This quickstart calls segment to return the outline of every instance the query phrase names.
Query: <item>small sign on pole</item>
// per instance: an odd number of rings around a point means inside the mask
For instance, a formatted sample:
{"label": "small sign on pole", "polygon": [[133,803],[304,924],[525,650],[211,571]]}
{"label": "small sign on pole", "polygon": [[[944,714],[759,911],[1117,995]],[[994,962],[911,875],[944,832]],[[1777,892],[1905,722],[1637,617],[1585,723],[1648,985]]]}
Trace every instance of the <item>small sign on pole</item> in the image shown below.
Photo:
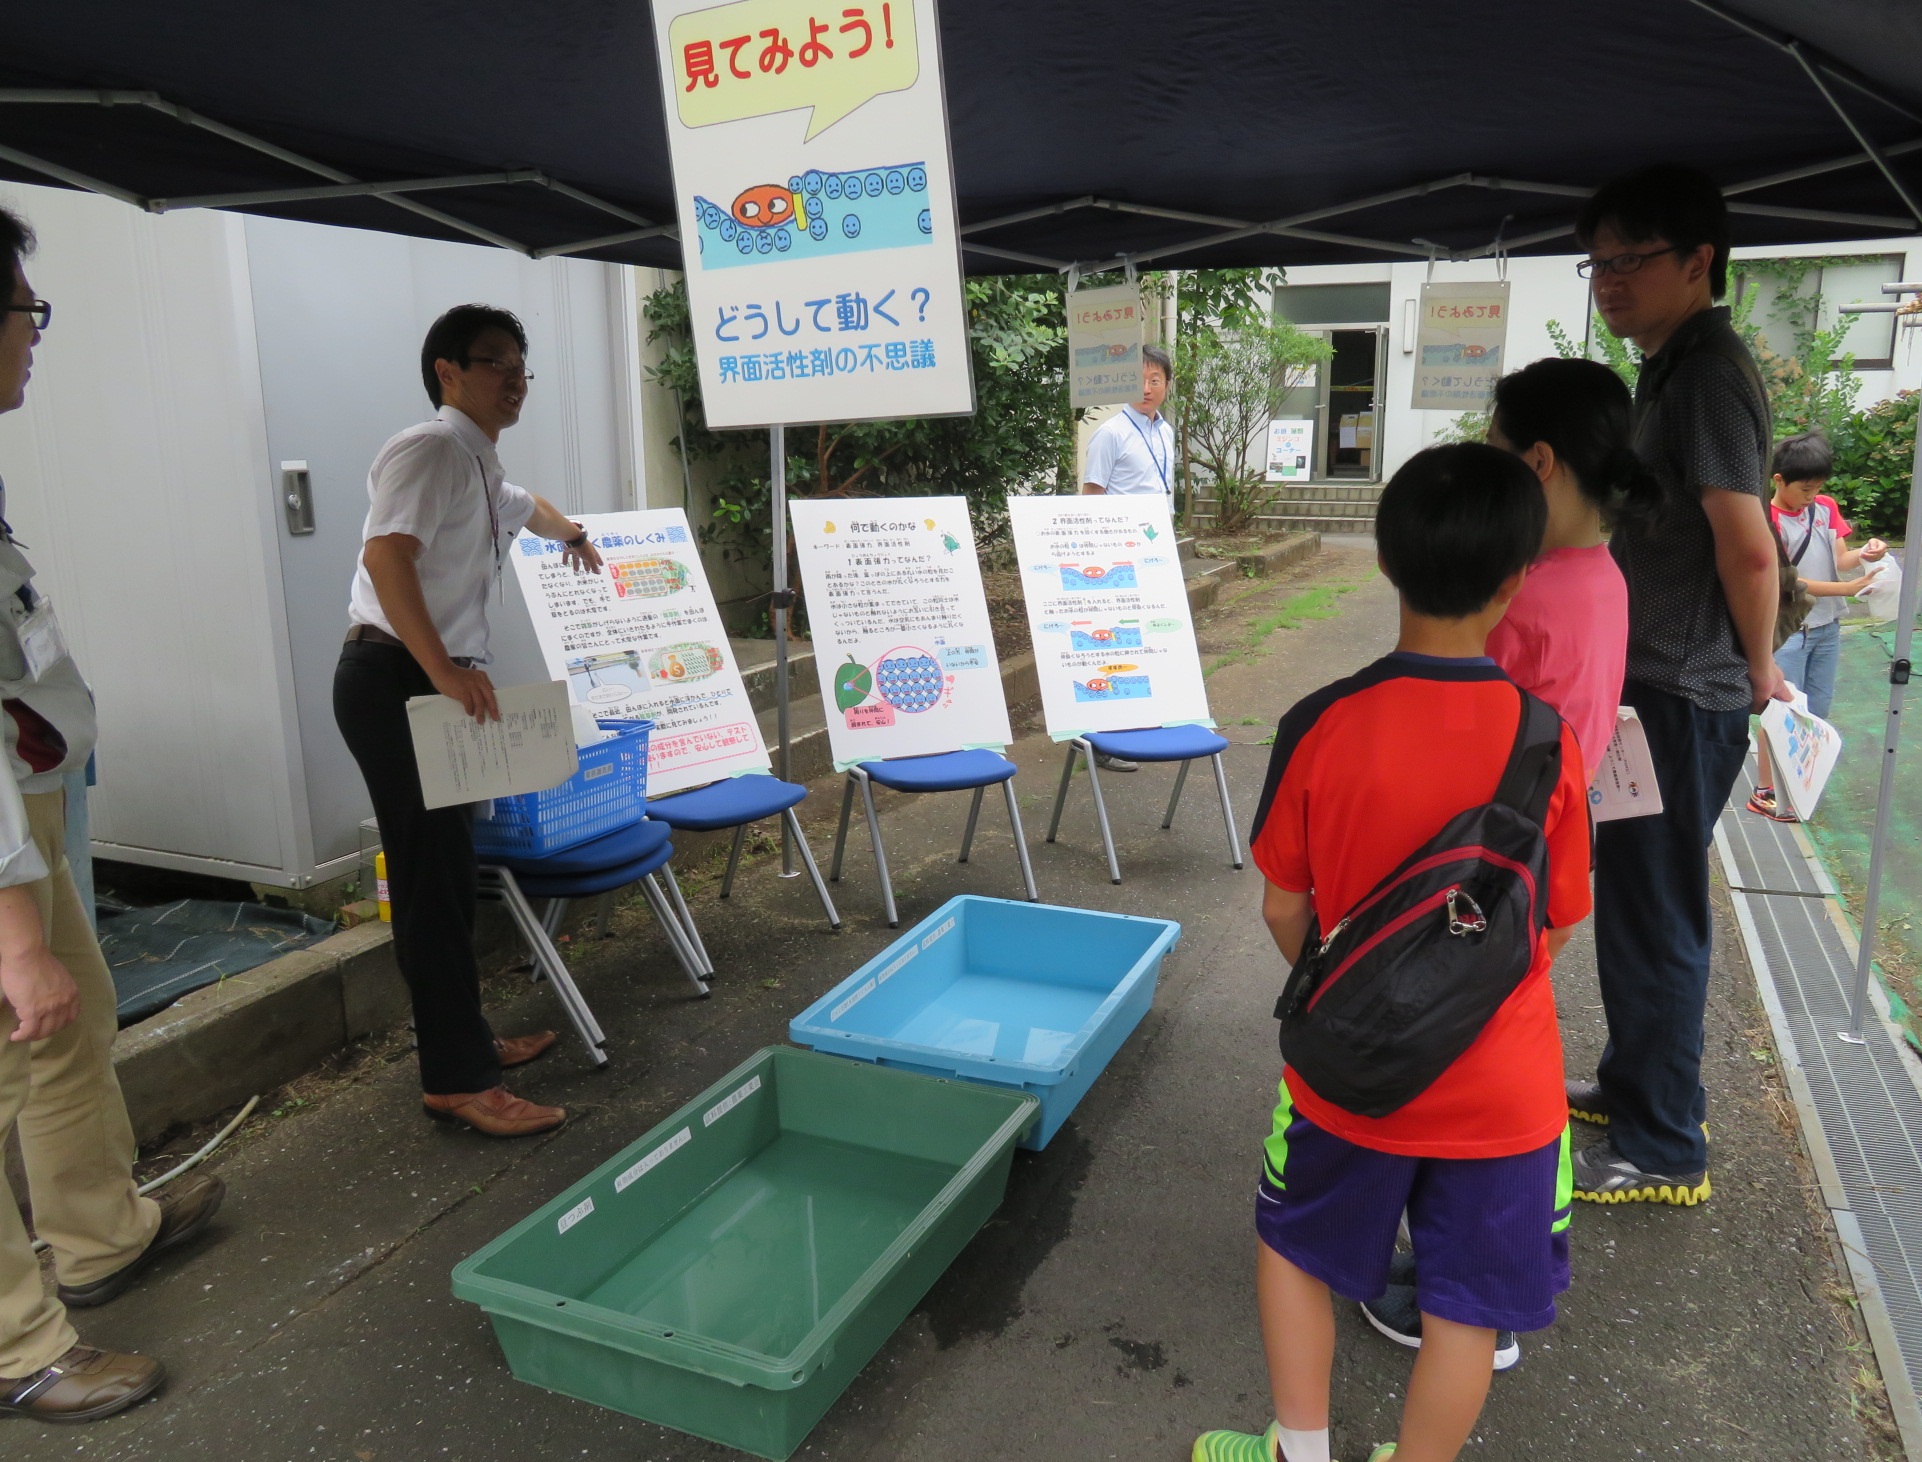
{"label": "small sign on pole", "polygon": [[1143,332],[1144,322],[1139,286],[1133,283],[1090,290],[1073,290],[1068,294],[1066,308],[1069,333],[1070,379],[1070,404],[1076,408],[1132,402],[1140,398]]}
{"label": "small sign on pole", "polygon": [[678,219],[706,422],[718,428],[962,414],[974,409],[935,0],[878,0],[814,11],[792,0],[652,0]]}
{"label": "small sign on pole", "polygon": [[1485,410],[1500,374],[1509,314],[1509,283],[1424,284],[1422,288],[1411,403],[1415,409],[1461,412]]}
{"label": "small sign on pole", "polygon": [[1271,481],[1305,481],[1311,476],[1314,424],[1313,419],[1276,419],[1270,422],[1266,466],[1266,480]]}

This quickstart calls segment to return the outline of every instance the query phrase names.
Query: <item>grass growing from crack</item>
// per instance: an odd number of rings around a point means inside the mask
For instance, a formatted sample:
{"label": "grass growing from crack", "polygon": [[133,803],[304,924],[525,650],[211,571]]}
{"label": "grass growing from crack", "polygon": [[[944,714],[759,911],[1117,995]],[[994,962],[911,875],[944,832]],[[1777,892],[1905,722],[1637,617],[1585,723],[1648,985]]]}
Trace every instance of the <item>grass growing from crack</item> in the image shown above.
{"label": "grass growing from crack", "polygon": [[1309,623],[1334,618],[1340,613],[1339,599],[1359,586],[1351,582],[1316,586],[1294,595],[1252,623],[1242,646],[1204,667],[1204,678],[1229,665],[1241,662],[1262,651],[1266,641],[1277,631],[1297,629]]}

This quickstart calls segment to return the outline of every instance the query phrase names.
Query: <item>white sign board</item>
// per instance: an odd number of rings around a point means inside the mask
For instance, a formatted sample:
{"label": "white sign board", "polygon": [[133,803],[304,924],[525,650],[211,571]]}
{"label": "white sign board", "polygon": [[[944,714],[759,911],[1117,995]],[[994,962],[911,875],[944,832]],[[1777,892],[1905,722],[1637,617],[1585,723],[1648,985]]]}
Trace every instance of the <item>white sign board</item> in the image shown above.
{"label": "white sign board", "polygon": [[1266,464],[1266,480],[1271,481],[1305,481],[1311,476],[1314,423],[1312,419],[1277,419],[1270,422]]}
{"label": "white sign board", "polygon": [[579,768],[566,688],[557,682],[538,682],[495,689],[499,719],[475,720],[456,700],[440,695],[413,697],[406,704],[425,806],[431,809],[547,790],[566,782]]}
{"label": "white sign board", "polygon": [[959,497],[796,500],[790,510],[834,763],[838,771],[865,760],[1008,745],[1012,738],[966,499]]}
{"label": "white sign board", "polygon": [[1102,496],[1010,496],[1008,503],[1048,731],[1057,742],[1083,733],[1188,724],[1212,725],[1176,537],[1166,499],[1156,495]]}
{"label": "white sign board", "polygon": [[1413,408],[1459,412],[1485,410],[1500,374],[1509,314],[1509,284],[1503,283],[1424,284],[1421,293],[1412,398]]}
{"label": "white sign board", "polygon": [[934,0],[874,0],[814,8],[795,0],[652,0],[681,242],[707,424],[715,428],[970,413],[973,391]]}
{"label": "white sign board", "polygon": [[522,532],[511,554],[545,662],[556,679],[566,680],[571,700],[603,716],[654,721],[649,740],[648,792],[658,796],[747,771],[768,771],[771,764],[684,513],[677,508],[588,515],[579,520],[605,560],[602,574],[579,574],[562,561],[562,544]]}
{"label": "white sign board", "polygon": [[1786,792],[1795,817],[1806,822],[1813,814],[1842,749],[1842,738],[1833,726],[1810,712],[1806,695],[1798,690],[1792,702],[1771,701],[1760,717],[1762,732],[1767,738],[1778,792]]}
{"label": "white sign board", "polygon": [[1065,307],[1069,332],[1070,404],[1076,408],[1139,401],[1142,388],[1141,369],[1144,320],[1138,284],[1070,291]]}
{"label": "white sign board", "polygon": [[1664,809],[1645,731],[1634,708],[1619,707],[1616,729],[1590,781],[1589,796],[1592,820],[1596,823],[1624,818],[1659,814]]}

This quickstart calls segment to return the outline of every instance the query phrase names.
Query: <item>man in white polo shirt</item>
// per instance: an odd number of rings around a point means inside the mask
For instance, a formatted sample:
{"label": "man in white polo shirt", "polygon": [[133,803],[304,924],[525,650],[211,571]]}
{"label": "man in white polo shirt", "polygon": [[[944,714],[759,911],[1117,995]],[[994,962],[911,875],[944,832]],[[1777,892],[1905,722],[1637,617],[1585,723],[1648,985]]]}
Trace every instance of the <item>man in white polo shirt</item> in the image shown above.
{"label": "man in white polo shirt", "polygon": [[[1083,494],[1158,495],[1171,506],[1175,471],[1175,436],[1171,425],[1160,411],[1172,378],[1172,359],[1164,348],[1147,344],[1142,351],[1142,395],[1138,401],[1124,405],[1096,429],[1089,439]],[[1135,772],[1137,762],[1104,755],[1098,761],[1103,770]]]}
{"label": "man in white polo shirt", "polygon": [[566,545],[566,559],[578,570],[599,571],[602,560],[582,529],[543,499],[506,481],[495,448],[500,433],[517,422],[532,378],[525,368],[526,334],[515,315],[492,307],[465,304],[449,311],[431,326],[422,349],[422,379],[438,416],[395,435],[380,451],[369,474],[370,507],[350,599],[350,625],[334,681],[335,719],[369,789],[386,855],[396,959],[410,992],[426,1114],[498,1137],[527,1135],[560,1126],[566,1111],[525,1101],[505,1091],[500,1071],[537,1057],[554,1042],[553,1032],[496,1039],[482,1012],[473,940],[478,883],[469,806],[425,808],[406,710],[407,699],[437,692],[458,701],[476,720],[500,716],[488,672],[488,603],[498,592],[505,550],[522,527]]}

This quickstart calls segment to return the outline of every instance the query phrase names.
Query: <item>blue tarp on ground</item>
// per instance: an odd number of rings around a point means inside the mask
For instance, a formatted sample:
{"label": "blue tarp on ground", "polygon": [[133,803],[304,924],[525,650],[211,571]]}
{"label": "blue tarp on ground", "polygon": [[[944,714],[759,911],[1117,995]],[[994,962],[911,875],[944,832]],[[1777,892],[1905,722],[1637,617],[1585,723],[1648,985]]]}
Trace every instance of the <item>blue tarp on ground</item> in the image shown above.
{"label": "blue tarp on ground", "polygon": [[282,953],[311,944],[334,931],[332,923],[297,911],[241,902],[182,900],[167,904],[136,908],[101,902],[98,907],[99,941],[115,982],[119,1023],[124,1026],[159,1011],[193,990],[252,969]]}

